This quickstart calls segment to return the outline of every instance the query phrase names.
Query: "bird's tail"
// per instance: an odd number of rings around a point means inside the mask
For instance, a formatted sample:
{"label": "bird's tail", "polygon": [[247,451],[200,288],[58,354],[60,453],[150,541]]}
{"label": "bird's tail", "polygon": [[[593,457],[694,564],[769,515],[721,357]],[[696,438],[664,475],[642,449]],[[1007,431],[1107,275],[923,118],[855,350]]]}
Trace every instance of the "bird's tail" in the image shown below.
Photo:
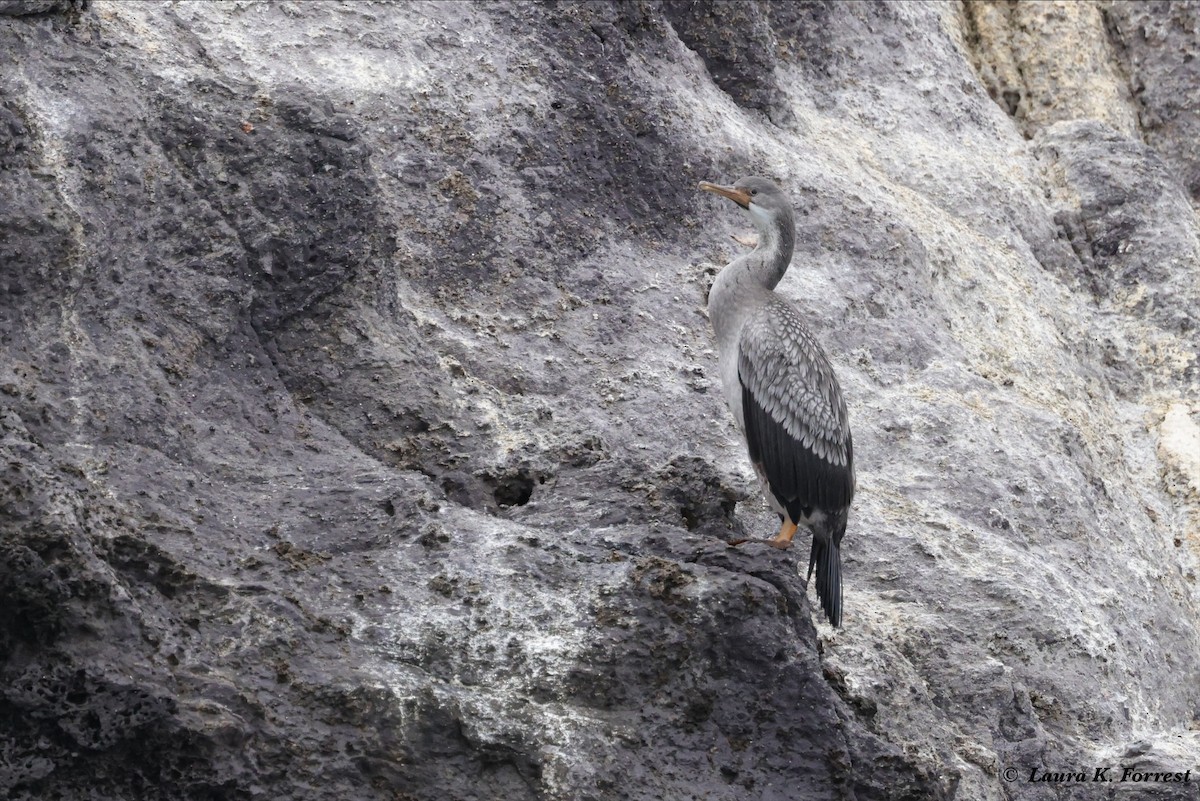
{"label": "bird's tail", "polygon": [[834,537],[823,537],[814,531],[811,548],[808,578],[810,582],[815,567],[817,579],[816,587],[822,608],[832,626],[839,627],[841,623],[842,597],[840,554],[840,545]]}

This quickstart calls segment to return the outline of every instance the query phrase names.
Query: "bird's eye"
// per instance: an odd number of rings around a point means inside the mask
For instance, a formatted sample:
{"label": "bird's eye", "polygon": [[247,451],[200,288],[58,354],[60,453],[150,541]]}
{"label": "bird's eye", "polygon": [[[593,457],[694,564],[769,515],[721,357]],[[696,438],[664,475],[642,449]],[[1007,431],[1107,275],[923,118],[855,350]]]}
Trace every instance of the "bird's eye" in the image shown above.
{"label": "bird's eye", "polygon": [[753,196],[757,195],[757,189],[751,189],[750,191],[750,195]]}

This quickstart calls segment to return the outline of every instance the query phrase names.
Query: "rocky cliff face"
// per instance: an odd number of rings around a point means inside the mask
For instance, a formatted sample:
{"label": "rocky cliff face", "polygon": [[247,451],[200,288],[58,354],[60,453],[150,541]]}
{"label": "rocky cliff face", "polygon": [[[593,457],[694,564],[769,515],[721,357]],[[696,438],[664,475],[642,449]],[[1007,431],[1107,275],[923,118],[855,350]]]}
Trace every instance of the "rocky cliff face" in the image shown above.
{"label": "rocky cliff face", "polygon": [[[1200,367],[1199,153],[1200,11],[1190,3],[780,3],[667,2],[520,4],[2,2],[0,9],[0,786],[10,798],[697,799],[1196,798],[1200,752]],[[855,431],[860,486],[846,543],[845,629],[816,625],[795,554],[724,542],[773,528],[719,393],[704,293],[746,222],[694,184],[754,172],[778,178],[797,205],[801,244],[781,290],[804,308],[839,369]],[[1194,772],[1192,784],[1030,783],[1030,773],[1111,767]]]}

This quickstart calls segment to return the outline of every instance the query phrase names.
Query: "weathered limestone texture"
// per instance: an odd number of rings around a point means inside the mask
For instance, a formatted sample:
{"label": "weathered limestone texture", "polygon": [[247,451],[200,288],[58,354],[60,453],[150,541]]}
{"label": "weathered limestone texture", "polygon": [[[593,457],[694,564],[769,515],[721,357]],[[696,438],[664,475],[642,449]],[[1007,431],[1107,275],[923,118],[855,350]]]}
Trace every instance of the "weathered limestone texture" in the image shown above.
{"label": "weathered limestone texture", "polygon": [[971,57],[990,95],[1018,120],[1027,134],[1062,120],[1089,119],[1102,122],[1128,136],[1137,136],[1138,121],[1129,86],[1115,57],[1104,23],[1104,8],[1100,4],[1073,0],[1033,0],[1024,3],[1013,0],[972,0],[964,5]]}
{"label": "weathered limestone texture", "polygon": [[[0,2],[0,797],[18,799],[709,799],[1200,799],[1200,364],[1199,7],[1193,3],[718,2],[404,3],[400,2]],[[859,486],[845,543],[845,628],[816,623],[802,573],[808,553],[725,543],[774,528],[719,392],[705,292],[750,225],[695,184],[754,172],[774,177],[795,199],[800,243],[781,291],[797,299],[832,356],[851,407]],[[1090,770],[1192,771],[1192,783],[1031,783],[1030,772]]]}

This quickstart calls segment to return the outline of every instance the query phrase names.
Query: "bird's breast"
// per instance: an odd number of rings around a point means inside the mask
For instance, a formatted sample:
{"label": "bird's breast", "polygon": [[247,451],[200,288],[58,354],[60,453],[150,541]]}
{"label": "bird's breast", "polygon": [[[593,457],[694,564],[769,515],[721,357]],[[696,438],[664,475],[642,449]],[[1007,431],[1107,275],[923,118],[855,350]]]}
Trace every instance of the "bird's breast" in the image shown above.
{"label": "bird's breast", "polygon": [[728,345],[719,345],[718,351],[720,376],[723,395],[739,429],[744,431],[744,420],[742,406],[742,392],[738,372],[738,335],[733,335]]}
{"label": "bird's breast", "polygon": [[742,406],[742,393],[738,370],[741,337],[746,324],[757,315],[764,314],[771,294],[766,288],[749,280],[750,275],[745,256],[727,266],[718,275],[709,294],[708,315],[713,326],[717,344],[722,391],[739,429],[745,430]]}

